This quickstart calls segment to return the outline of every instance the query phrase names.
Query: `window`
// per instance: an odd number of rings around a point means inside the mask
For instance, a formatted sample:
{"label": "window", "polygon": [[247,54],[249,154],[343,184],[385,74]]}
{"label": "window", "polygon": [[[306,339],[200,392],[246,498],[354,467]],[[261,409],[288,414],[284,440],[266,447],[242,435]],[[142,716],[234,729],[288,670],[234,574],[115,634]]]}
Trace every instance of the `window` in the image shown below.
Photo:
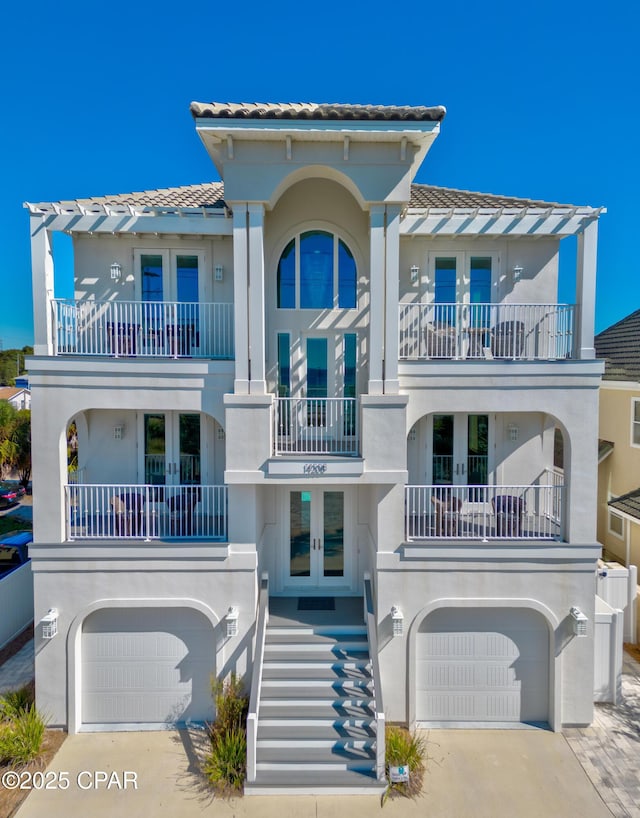
{"label": "window", "polygon": [[325,231],[316,230],[301,233],[287,244],[278,262],[277,275],[277,307],[283,309],[332,309],[336,307],[343,309],[354,309],[357,305],[357,275],[354,257],[345,243],[335,235]]}
{"label": "window", "polygon": [[631,445],[640,447],[640,398],[632,398],[631,417]]}
{"label": "window", "polygon": [[142,254],[141,259],[142,300],[146,302],[163,301],[163,260],[161,255]]}
{"label": "window", "polygon": [[624,535],[624,518],[620,515],[610,510],[609,511],[609,532],[622,539]]}
{"label": "window", "polygon": [[491,281],[492,277],[491,268],[491,257],[471,257],[470,264],[470,303],[489,303],[491,300]]}

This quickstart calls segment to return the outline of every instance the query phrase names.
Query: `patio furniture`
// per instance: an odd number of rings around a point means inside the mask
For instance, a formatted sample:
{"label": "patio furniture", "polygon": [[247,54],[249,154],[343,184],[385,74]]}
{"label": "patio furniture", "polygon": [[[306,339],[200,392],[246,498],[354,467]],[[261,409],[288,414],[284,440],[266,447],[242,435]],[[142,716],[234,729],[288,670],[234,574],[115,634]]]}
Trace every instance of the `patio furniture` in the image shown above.
{"label": "patio furniture", "polygon": [[493,329],[491,341],[491,349],[492,353],[495,358],[510,358],[514,359],[522,357],[524,350],[524,337],[525,329],[523,321],[506,321],[496,324]]}
{"label": "patio furniture", "polygon": [[189,486],[182,489],[179,494],[175,494],[166,500],[169,511],[169,530],[170,536],[192,536],[194,531],[194,514],[195,508],[201,498],[201,490],[199,486]]}
{"label": "patio furniture", "polygon": [[527,510],[523,498],[510,495],[498,495],[491,499],[493,511],[496,516],[496,535],[499,537],[522,537],[522,519]]}
{"label": "patio furniture", "polygon": [[425,327],[425,336],[426,354],[428,358],[453,358],[455,355],[456,343],[456,328],[446,323],[440,322],[435,322]]}
{"label": "patio furniture", "polygon": [[431,501],[434,507],[435,519],[435,532],[436,536],[449,537],[454,537],[458,535],[458,525],[462,504],[461,499],[457,497],[447,496],[440,497],[432,496]]}
{"label": "patio furniture", "polygon": [[116,356],[123,355],[137,355],[137,337],[139,328],[137,324],[116,322],[107,322],[106,326],[109,345],[109,353]]}
{"label": "patio furniture", "polygon": [[113,532],[119,536],[143,536],[143,522],[145,502],[145,496],[134,492],[124,492],[117,496],[112,497],[110,501],[113,511]]}

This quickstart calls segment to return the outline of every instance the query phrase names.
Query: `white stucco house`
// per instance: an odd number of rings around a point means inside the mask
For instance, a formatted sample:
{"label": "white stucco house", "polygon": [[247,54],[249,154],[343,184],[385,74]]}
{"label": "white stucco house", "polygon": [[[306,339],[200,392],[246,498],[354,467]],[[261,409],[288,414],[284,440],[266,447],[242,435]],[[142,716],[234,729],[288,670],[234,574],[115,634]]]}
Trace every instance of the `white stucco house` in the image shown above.
{"label": "white stucco house", "polygon": [[[68,730],[133,729],[211,718],[210,674],[245,673],[250,689],[248,776],[253,791],[307,779],[350,786],[379,775],[384,720],[417,725],[496,724],[588,725],[592,720],[597,488],[597,405],[602,366],[593,352],[598,209],[413,184],[446,114],[442,107],[192,103],[195,126],[222,182],[53,203],[29,203],[36,339],[29,365],[33,416],[34,542],[30,550],[34,575],[37,703]],[[74,237],[75,299],[54,299],[53,232]],[[558,304],[559,244],[576,235],[575,304]],[[72,420],[77,426],[78,472],[67,477],[66,434]],[[556,430],[562,437],[564,471],[553,469]]]}

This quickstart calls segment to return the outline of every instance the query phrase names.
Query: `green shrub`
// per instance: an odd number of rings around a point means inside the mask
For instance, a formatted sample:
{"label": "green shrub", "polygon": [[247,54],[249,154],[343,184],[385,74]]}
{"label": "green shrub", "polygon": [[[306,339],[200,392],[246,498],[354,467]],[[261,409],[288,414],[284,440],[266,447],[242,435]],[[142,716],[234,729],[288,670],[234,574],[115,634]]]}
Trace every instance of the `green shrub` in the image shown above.
{"label": "green shrub", "polygon": [[0,720],[4,720],[12,717],[28,709],[34,703],[33,686],[31,683],[15,690],[8,691],[0,697]]}
{"label": "green shrub", "polygon": [[225,680],[213,680],[212,688],[216,709],[216,721],[213,728],[213,732],[226,732],[238,726],[245,727],[248,708],[248,698],[245,694],[243,681],[237,677],[234,672]]}
{"label": "green shrub", "polygon": [[204,771],[211,784],[222,793],[241,790],[244,782],[246,771],[246,732],[242,726],[238,725],[226,730],[217,730],[213,732],[211,751],[205,760]]}
{"label": "green shrub", "polygon": [[46,725],[46,719],[36,710],[35,703],[23,709],[14,710],[10,715],[5,715],[0,725],[0,764],[20,765],[28,762],[37,757],[40,753]]}
{"label": "green shrub", "polygon": [[[385,732],[386,767],[388,781],[388,785],[383,797],[383,803],[389,796],[402,795],[408,797],[415,797],[421,792],[426,758],[426,745],[424,740],[419,736],[400,726],[387,726]],[[409,783],[392,783],[389,778],[389,767],[402,765],[409,766]]]}

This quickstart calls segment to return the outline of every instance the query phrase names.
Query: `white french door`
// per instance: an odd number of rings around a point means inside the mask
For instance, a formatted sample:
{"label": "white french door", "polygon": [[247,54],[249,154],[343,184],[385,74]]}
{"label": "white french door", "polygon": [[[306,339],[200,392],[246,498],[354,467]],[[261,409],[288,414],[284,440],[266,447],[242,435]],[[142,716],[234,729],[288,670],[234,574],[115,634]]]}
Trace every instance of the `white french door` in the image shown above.
{"label": "white french door", "polygon": [[427,461],[427,483],[437,485],[488,485],[490,468],[489,457],[491,432],[488,414],[480,414],[452,413],[430,415],[430,449]]}
{"label": "white french door", "polygon": [[285,587],[296,589],[309,589],[328,590],[348,586],[351,580],[350,511],[347,492],[327,487],[315,487],[302,490],[296,489],[286,490],[285,527],[285,539],[286,546],[284,580]]}
{"label": "white french door", "polygon": [[200,485],[202,481],[202,465],[201,461],[202,441],[201,415],[195,413],[168,412],[144,413],[141,418],[142,427],[141,434],[143,442],[143,461],[140,468],[144,483],[155,485]]}

